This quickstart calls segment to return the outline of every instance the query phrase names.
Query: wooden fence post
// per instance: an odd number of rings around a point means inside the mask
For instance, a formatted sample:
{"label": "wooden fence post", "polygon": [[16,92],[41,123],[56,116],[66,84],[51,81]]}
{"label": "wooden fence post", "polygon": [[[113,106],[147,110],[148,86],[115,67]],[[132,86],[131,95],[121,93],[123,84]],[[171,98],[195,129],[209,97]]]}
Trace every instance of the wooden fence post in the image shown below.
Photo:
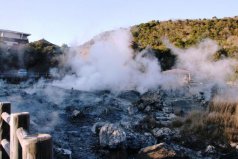
{"label": "wooden fence post", "polygon": [[11,115],[10,126],[10,159],[22,159],[22,149],[17,136],[17,129],[21,127],[26,131],[30,131],[29,130],[30,117],[28,112],[24,112],[22,113],[15,113]]}
{"label": "wooden fence post", "polygon": [[19,140],[22,147],[22,158],[25,159],[53,159],[53,152],[52,139],[51,135],[46,134],[28,135],[27,134],[22,128],[19,128],[17,131],[17,135]]}
{"label": "wooden fence post", "polygon": [[40,134],[37,136],[36,151],[36,158],[39,159],[53,159],[53,144],[51,135],[47,134]]}
{"label": "wooden fence post", "polygon": [[[11,104],[7,102],[3,102],[5,103],[0,103],[0,142],[5,139],[9,141],[10,141],[10,126],[2,119],[1,114],[5,112],[9,114],[11,113]],[[0,159],[9,159],[9,157],[7,153],[2,146],[1,144],[0,149]]]}

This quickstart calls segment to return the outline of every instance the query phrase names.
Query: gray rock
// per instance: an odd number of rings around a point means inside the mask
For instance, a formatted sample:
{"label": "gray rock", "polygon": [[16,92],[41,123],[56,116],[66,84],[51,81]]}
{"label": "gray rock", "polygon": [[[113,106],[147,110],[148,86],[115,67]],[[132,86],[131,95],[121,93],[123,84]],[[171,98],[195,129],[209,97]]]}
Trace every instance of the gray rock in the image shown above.
{"label": "gray rock", "polygon": [[156,128],[152,130],[153,135],[158,138],[163,138],[170,139],[171,137],[172,136],[176,133],[174,132],[170,129],[165,127],[161,128]]}
{"label": "gray rock", "polygon": [[96,123],[92,126],[91,131],[95,134],[99,134],[101,127],[109,123],[107,122],[98,122]]}
{"label": "gray rock", "polygon": [[99,137],[100,145],[103,147],[107,147],[113,149],[119,148],[120,147],[124,147],[126,144],[126,134],[124,130],[120,127],[116,125],[112,124],[105,124],[100,130]]}
{"label": "gray rock", "polygon": [[216,152],[216,150],[214,146],[210,145],[209,144],[206,148],[205,152],[209,154],[215,154]]}

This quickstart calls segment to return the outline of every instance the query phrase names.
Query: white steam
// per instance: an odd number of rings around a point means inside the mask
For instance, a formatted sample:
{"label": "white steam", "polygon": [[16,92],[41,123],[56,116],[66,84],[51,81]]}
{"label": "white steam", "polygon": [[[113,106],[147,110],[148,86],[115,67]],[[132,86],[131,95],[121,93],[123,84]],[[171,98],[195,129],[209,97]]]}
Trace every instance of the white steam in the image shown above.
{"label": "white steam", "polygon": [[167,45],[177,57],[177,62],[176,67],[181,68],[183,68],[191,72],[196,81],[201,82],[211,82],[217,84],[221,84],[228,80],[229,77],[234,74],[234,69],[237,64],[235,60],[227,58],[216,61],[213,60],[213,56],[219,49],[219,47],[216,42],[209,39],[206,39],[200,43],[196,46],[188,49],[179,49],[167,44]]}
{"label": "white steam", "polygon": [[147,50],[147,49],[141,52],[135,53],[133,49],[130,47],[132,38],[130,31],[131,30],[121,29],[119,30],[105,33],[98,36],[88,43],[83,46],[85,47],[71,49],[64,60],[64,65],[71,67],[73,74],[69,73],[61,80],[54,81],[52,84],[55,86],[71,89],[85,90],[87,91],[102,90],[120,91],[125,90],[136,90],[142,93],[150,89],[155,89],[160,86],[165,89],[184,89],[186,86],[185,78],[190,73],[192,80],[196,84],[188,93],[208,92],[207,99],[210,95],[210,91],[214,86],[225,87],[228,80],[234,73],[234,69],[237,64],[236,61],[228,58],[217,61],[212,60],[213,55],[218,51],[219,47],[214,41],[207,39],[195,46],[187,49],[179,49],[175,47],[167,41],[164,40],[165,45],[178,57],[173,71],[161,72],[160,64],[151,51]]}
{"label": "white steam", "polygon": [[106,37],[98,38],[94,43],[89,49],[87,53],[84,52],[80,49],[76,50],[76,54],[72,51],[69,55],[68,59],[67,64],[71,66],[72,70],[75,74],[66,76],[60,81],[55,81],[52,85],[68,88],[91,91],[96,90],[104,90],[106,89],[116,91],[136,89],[137,90],[143,92],[154,87],[159,84],[160,80],[160,66],[157,59],[150,53],[144,51],[138,54],[134,57],[134,53],[130,46],[131,40],[131,36],[128,30],[120,30],[109,33]]}
{"label": "white steam", "polygon": [[238,64],[236,60],[228,58],[226,58],[216,61],[214,61],[213,57],[215,53],[220,49],[216,42],[209,39],[205,39],[197,45],[193,47],[186,49],[179,49],[172,46],[166,39],[164,42],[168,48],[170,48],[177,57],[177,62],[175,67],[180,68],[186,69],[191,73],[191,77],[194,83],[193,90],[192,89],[189,91],[195,91],[189,93],[205,92],[208,98],[210,98],[211,93],[210,91],[215,87],[218,89],[223,89],[222,91],[227,92],[227,83],[235,73],[235,68]]}

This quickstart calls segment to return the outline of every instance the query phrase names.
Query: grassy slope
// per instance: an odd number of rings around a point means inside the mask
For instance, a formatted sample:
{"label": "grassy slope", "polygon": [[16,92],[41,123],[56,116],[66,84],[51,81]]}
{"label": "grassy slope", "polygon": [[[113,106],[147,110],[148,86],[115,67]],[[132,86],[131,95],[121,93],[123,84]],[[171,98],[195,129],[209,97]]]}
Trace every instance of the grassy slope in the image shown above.
{"label": "grassy slope", "polygon": [[171,43],[180,48],[187,48],[193,45],[206,38],[212,39],[218,42],[221,47],[214,58],[217,60],[223,55],[234,58],[238,59],[238,16],[232,18],[226,18],[218,19],[214,17],[213,19],[208,19],[186,20],[178,20],[172,21],[172,20],[160,22],[158,21],[153,21],[146,23],[140,24],[132,27],[131,31],[134,38],[132,45],[133,48],[140,50],[145,48],[149,46],[155,51],[157,56],[162,62],[162,68],[165,70],[170,68],[174,64],[175,58],[166,47],[162,43],[161,39],[165,37],[168,38]]}

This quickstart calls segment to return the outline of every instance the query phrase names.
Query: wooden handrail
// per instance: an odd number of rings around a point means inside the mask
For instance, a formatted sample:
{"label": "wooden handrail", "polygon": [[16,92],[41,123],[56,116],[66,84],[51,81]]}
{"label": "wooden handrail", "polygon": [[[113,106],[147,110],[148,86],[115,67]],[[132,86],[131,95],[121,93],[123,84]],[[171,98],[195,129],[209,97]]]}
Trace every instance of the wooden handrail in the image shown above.
{"label": "wooden handrail", "polygon": [[1,114],[2,119],[7,123],[10,125],[10,115],[8,113],[4,112]]}
{"label": "wooden handrail", "polygon": [[52,139],[51,135],[47,134],[28,135],[30,120],[30,116],[28,112],[17,113],[11,114],[11,104],[9,103],[0,103],[0,140],[1,146],[0,151],[2,151],[0,154],[0,159],[53,159],[53,152]]}
{"label": "wooden handrail", "polygon": [[[4,121],[4,120],[1,116],[0,119],[0,140],[2,144],[2,140],[6,140],[10,142],[10,125]],[[11,104],[8,102],[3,102],[5,103],[0,103],[0,114],[6,113],[11,114]],[[0,158],[3,159],[9,159],[9,151],[8,151],[4,149],[4,145],[1,144],[1,148],[0,149],[1,153],[0,154],[1,154]]]}

